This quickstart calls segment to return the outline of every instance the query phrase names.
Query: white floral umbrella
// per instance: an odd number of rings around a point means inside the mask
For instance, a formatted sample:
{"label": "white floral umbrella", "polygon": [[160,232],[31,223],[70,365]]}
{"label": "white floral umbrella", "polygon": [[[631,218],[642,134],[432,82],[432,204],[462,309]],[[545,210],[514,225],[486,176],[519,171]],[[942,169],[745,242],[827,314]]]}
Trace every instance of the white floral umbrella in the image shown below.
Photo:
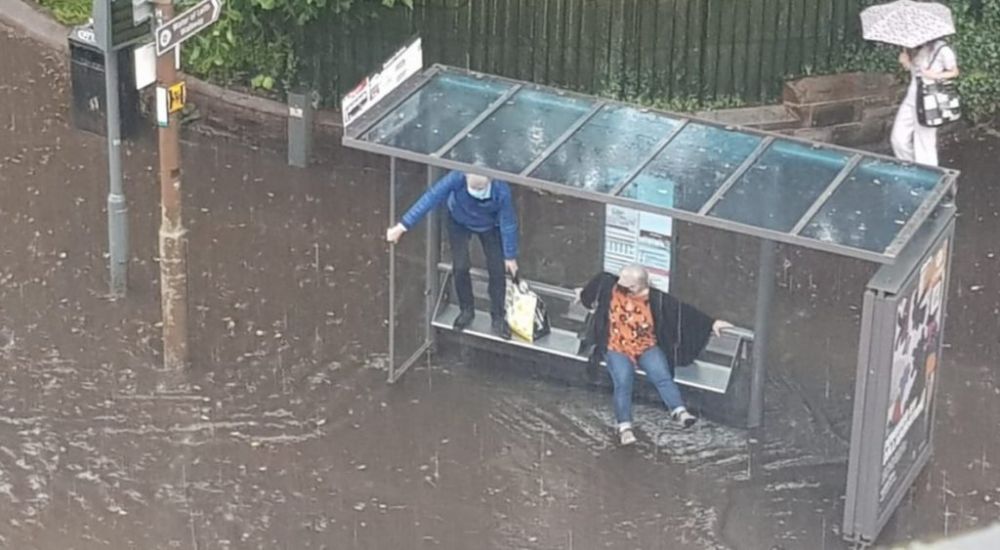
{"label": "white floral umbrella", "polygon": [[864,39],[896,45],[908,48],[914,48],[930,41],[956,33],[950,8],[938,3],[907,0],[898,0],[889,3],[872,6],[860,12]]}

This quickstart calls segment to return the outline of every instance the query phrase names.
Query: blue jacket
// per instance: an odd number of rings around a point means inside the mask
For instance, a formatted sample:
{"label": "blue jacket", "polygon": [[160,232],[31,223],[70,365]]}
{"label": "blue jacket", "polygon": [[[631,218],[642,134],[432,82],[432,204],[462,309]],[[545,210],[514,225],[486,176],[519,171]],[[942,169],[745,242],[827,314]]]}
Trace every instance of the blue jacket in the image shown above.
{"label": "blue jacket", "polygon": [[519,250],[518,241],[518,223],[509,183],[499,180],[492,180],[489,199],[479,200],[468,194],[464,172],[452,171],[437,182],[415,202],[402,218],[401,223],[409,230],[414,226],[427,214],[446,200],[449,211],[455,222],[473,232],[480,233],[499,227],[505,259],[517,259]]}

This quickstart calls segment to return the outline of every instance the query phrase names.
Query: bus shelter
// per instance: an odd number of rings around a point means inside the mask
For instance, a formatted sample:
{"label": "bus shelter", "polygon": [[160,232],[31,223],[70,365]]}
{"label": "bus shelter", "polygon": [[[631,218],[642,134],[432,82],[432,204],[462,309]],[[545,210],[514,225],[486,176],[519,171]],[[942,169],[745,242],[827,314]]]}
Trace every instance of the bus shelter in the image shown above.
{"label": "bus shelter", "polygon": [[[347,121],[342,144],[390,158],[389,224],[445,170],[460,170],[500,179],[554,198],[568,197],[660,215],[752,237],[759,242],[754,325],[713,338],[704,356],[690,366],[676,366],[676,380],[686,390],[707,396],[701,404],[726,411],[734,424],[757,428],[763,421],[764,380],[769,336],[768,316],[775,284],[775,242],[879,264],[874,276],[863,289],[863,305],[843,527],[844,538],[862,546],[873,542],[929,458],[955,215],[953,200],[958,172],[905,163],[879,155],[757,130],[734,127],[498,77],[437,65],[417,71]],[[390,261],[390,382],[394,382],[432,347],[437,331],[448,331],[456,309],[450,296],[450,266],[443,260],[439,225],[433,220],[410,231],[411,250],[395,245]],[[533,343],[497,340],[488,331],[488,313],[480,310],[466,337],[492,341],[500,353],[522,351],[583,363],[577,329],[583,317],[569,287],[550,281],[532,286],[546,299],[553,317],[553,333]],[[400,175],[402,164],[421,166],[420,186]],[[475,272],[477,296],[485,293],[485,274]]]}

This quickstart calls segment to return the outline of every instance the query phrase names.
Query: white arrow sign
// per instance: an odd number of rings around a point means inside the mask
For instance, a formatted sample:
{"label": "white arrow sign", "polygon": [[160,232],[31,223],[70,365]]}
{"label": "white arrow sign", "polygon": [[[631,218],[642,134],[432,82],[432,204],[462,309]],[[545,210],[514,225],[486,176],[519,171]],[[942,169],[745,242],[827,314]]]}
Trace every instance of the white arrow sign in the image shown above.
{"label": "white arrow sign", "polygon": [[157,56],[161,56],[175,48],[180,44],[203,30],[217,21],[221,15],[222,0],[203,0],[173,19],[156,28],[154,35]]}

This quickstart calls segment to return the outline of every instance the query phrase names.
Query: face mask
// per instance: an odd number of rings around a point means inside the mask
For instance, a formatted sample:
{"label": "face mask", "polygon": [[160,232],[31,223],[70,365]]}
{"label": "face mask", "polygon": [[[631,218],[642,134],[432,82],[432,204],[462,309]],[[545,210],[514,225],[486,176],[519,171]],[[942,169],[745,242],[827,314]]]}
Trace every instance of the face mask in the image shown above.
{"label": "face mask", "polygon": [[491,190],[491,183],[489,183],[483,188],[478,190],[467,186],[467,191],[469,195],[478,200],[485,200],[489,198]]}

